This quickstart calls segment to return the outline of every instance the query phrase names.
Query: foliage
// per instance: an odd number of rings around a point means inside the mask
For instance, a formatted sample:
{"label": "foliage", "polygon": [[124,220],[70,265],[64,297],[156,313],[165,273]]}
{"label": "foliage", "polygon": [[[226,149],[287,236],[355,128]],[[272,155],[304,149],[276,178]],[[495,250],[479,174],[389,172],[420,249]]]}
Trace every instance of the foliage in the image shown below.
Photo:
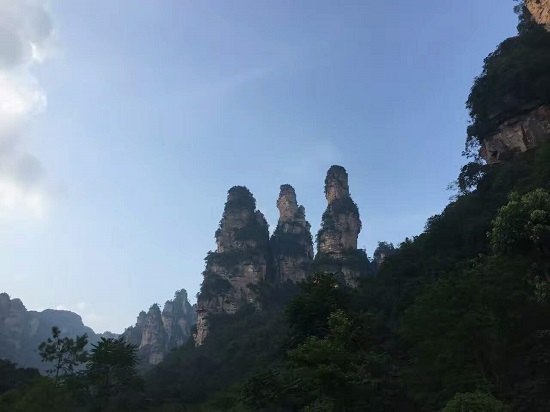
{"label": "foliage", "polygon": [[48,370],[48,374],[53,375],[56,383],[60,379],[74,374],[76,368],[87,360],[88,353],[85,349],[88,343],[88,338],[86,334],[79,336],[75,339],[68,337],[61,337],[61,332],[59,328],[55,326],[52,329],[52,336],[38,346],[38,350],[43,362],[47,362],[52,364],[51,368]]}
{"label": "foliage", "polygon": [[259,247],[267,245],[269,238],[269,232],[267,224],[263,224],[263,222],[259,222],[254,216],[243,228],[236,230],[235,235],[235,240],[246,241],[254,241]]}
{"label": "foliage", "polygon": [[312,247],[312,239],[310,233],[309,235],[303,232],[299,233],[285,232],[278,226],[271,237],[272,256],[277,256],[281,255],[295,257],[306,256],[310,247]]}
{"label": "foliage", "polygon": [[482,179],[487,168],[487,166],[480,163],[480,160],[474,162],[470,162],[461,168],[461,171],[457,180],[450,188],[457,188],[460,194],[466,194],[473,190]]}
{"label": "foliage", "polygon": [[133,410],[131,405],[139,392],[142,384],[136,370],[138,362],[137,347],[128,343],[122,337],[117,339],[111,338],[101,338],[99,342],[92,346],[89,362],[86,367],[86,379],[91,391],[93,404],[101,411],[113,406],[120,410]]}
{"label": "foliage", "polygon": [[503,403],[493,397],[492,395],[479,392],[473,393],[464,393],[456,394],[447,404],[442,410],[442,412],[505,412],[506,410]]}
{"label": "foliage", "polygon": [[206,299],[214,297],[223,294],[231,289],[231,284],[229,281],[214,273],[209,271],[206,271],[203,273],[204,277],[199,294],[197,296],[198,299]]}
{"label": "foliage", "polygon": [[514,11],[518,16],[518,24],[517,28],[519,33],[523,33],[531,29],[536,26],[536,22],[534,21],[530,12],[528,8],[526,7],[525,0],[513,0],[518,3],[514,7]]}
{"label": "foliage", "polygon": [[502,207],[499,211],[490,234],[490,239],[494,252],[503,254],[516,253],[534,254],[550,257],[550,193],[543,189],[538,189],[521,196],[517,193],[512,193],[508,204]]}
{"label": "foliage", "polygon": [[300,283],[300,292],[296,298],[287,305],[285,312],[286,318],[298,341],[302,341],[305,336],[312,336],[321,337],[326,336],[329,330],[328,319],[330,314],[339,309],[345,309],[349,307],[350,299],[349,293],[340,282],[336,276],[332,274],[325,274],[321,273],[310,276]]}
{"label": "foliage", "polygon": [[29,368],[17,368],[17,365],[5,359],[0,359],[0,395],[8,391],[24,386],[40,377],[40,374],[37,369]]}
{"label": "foliage", "polygon": [[[250,411],[265,410],[327,411],[368,410],[383,410],[388,406],[384,398],[389,399],[396,393],[390,390],[389,357],[383,354],[377,338],[376,319],[368,314],[353,313],[350,308],[351,293],[331,275],[315,275],[301,283],[300,293],[287,307],[287,318],[294,338],[289,341],[284,361],[249,378],[243,386],[240,400]],[[304,325],[319,325],[307,330]],[[393,401],[395,405],[400,404],[396,395]]]}
{"label": "foliage", "polygon": [[228,192],[228,199],[225,205],[225,210],[230,210],[245,209],[254,210],[256,206],[256,201],[249,189],[244,186],[233,186]]}
{"label": "foliage", "polygon": [[[243,307],[233,315],[209,316],[209,335],[201,347],[195,348],[193,344],[178,349],[167,355],[164,362],[151,370],[146,376],[146,385],[148,397],[156,404],[165,403],[196,405],[218,398],[228,402],[237,402],[241,392],[231,388],[252,374],[264,369],[281,357],[284,352],[283,346],[287,338],[287,328],[280,308],[284,303],[285,297],[290,291],[286,285],[281,285],[284,289],[279,292],[261,287],[259,293],[265,299],[273,299],[274,304],[266,304],[266,310],[259,310],[252,306]],[[221,410],[214,408],[210,409],[206,408],[202,410]]]}
{"label": "foliage", "polygon": [[514,351],[529,339],[534,339],[538,330],[549,326],[549,321],[532,319],[535,312],[541,317],[548,309],[538,306],[530,286],[523,275],[530,262],[525,259],[504,259],[500,257],[485,257],[477,260],[437,282],[426,290],[407,311],[403,324],[403,335],[411,345],[413,365],[411,381],[415,396],[421,401],[428,402],[434,407],[438,407],[456,392],[499,389],[497,382],[504,383],[506,374],[521,361],[513,356]]}
{"label": "foliage", "polygon": [[53,379],[42,377],[25,386],[0,395],[0,410],[12,412],[74,412],[76,405],[69,392],[66,388],[55,383]]}

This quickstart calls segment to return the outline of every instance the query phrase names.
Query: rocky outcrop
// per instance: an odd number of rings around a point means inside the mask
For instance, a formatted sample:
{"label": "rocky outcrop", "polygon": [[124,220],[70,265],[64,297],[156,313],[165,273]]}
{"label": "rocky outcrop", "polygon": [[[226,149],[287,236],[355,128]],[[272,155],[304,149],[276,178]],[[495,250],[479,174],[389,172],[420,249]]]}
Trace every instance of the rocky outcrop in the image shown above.
{"label": "rocky outcrop", "polygon": [[41,360],[36,349],[40,343],[51,337],[51,327],[56,326],[60,329],[62,336],[68,336],[74,338],[80,335],[87,334],[89,343],[97,342],[98,337],[91,328],[84,326],[81,316],[69,311],[48,309],[41,312],[28,311],[20,299],[11,299],[7,293],[0,293],[0,358],[4,358],[16,363],[22,367],[34,367],[43,371],[48,367]]}
{"label": "rocky outcrop", "polygon": [[525,4],[532,16],[533,20],[540,24],[544,25],[547,30],[550,30],[550,0],[526,0]]}
{"label": "rocky outcrop", "polygon": [[248,189],[241,186],[235,186],[229,190],[228,195],[220,225],[215,235],[217,247],[216,251],[208,253],[206,260],[206,267],[203,273],[204,278],[197,300],[197,331],[195,337],[196,345],[201,345],[208,334],[208,317],[212,315],[227,314],[233,314],[242,306],[246,304],[257,304],[257,294],[254,287],[261,281],[265,279],[268,270],[269,254],[269,236],[268,225],[262,213],[256,209],[256,201]]}
{"label": "rocky outcrop", "polygon": [[378,245],[373,254],[372,265],[373,273],[377,273],[383,263],[387,257],[392,255],[397,251],[392,243],[384,242],[378,242]]}
{"label": "rocky outcrop", "polygon": [[530,110],[522,114],[505,121],[500,125],[496,133],[484,141],[480,153],[481,157],[489,164],[499,163],[513,158],[516,154],[524,152],[541,144],[550,140],[550,105],[544,105],[532,110]]}
{"label": "rocky outcrop", "polygon": [[166,346],[168,350],[185,344],[191,335],[191,331],[196,322],[196,314],[195,310],[190,304],[188,300],[188,296],[186,291],[183,289],[176,292],[173,300],[170,300],[165,303],[162,313],[162,321],[166,335]]}
{"label": "rocky outcrop", "polygon": [[316,272],[327,272],[338,273],[347,284],[354,286],[360,276],[365,275],[369,270],[369,261],[364,251],[357,248],[357,241],[361,226],[361,222],[357,206],[353,201],[349,193],[348,176],[346,170],[340,166],[332,166],[327,173],[325,181],[325,193],[328,204],[327,208],[322,217],[321,227],[317,235],[317,252],[311,269]]}
{"label": "rocky outcrop", "polygon": [[191,335],[191,330],[196,321],[196,315],[194,310],[188,301],[187,292],[183,289],[176,292],[173,300],[168,300],[164,305],[162,313],[158,304],[153,304],[147,312],[142,311],[138,316],[135,326],[130,327],[126,329],[123,335],[128,342],[137,346],[141,364],[144,367],[155,365],[161,362],[169,351],[186,343]]}
{"label": "rocky outcrop", "polygon": [[280,214],[277,226],[270,241],[271,251],[274,267],[274,280],[277,282],[287,282],[285,281],[297,282],[303,280],[306,276],[313,258],[313,244],[310,229],[310,225],[305,218],[305,211],[304,207],[297,204],[295,189],[289,185],[282,185],[280,188],[280,194],[277,202],[277,206]]}

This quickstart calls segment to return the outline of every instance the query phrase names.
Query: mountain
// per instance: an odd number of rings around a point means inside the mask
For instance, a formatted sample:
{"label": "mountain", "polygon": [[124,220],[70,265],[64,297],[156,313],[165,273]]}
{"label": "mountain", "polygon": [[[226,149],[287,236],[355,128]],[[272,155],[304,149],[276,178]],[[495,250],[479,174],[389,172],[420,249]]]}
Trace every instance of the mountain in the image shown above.
{"label": "mountain", "polygon": [[100,339],[92,329],[84,325],[80,316],[70,311],[49,309],[39,312],[27,310],[21,300],[16,298],[12,299],[7,293],[0,293],[0,357],[16,363],[22,367],[33,367],[43,371],[46,369],[37,351],[37,346],[51,336],[51,327],[58,326],[63,336],[75,337],[79,335],[87,334],[90,344]]}
{"label": "mountain", "polygon": [[[474,160],[463,168],[457,180],[458,191],[441,213],[427,218],[424,232],[396,246],[381,242],[371,263],[356,244],[361,225],[359,210],[350,195],[346,170],[340,166],[330,167],[325,182],[326,208],[317,237],[317,254],[310,260],[306,221],[289,186],[282,186],[278,206],[281,213],[278,226],[295,235],[292,249],[280,248],[273,236],[266,250],[264,224],[260,243],[226,246],[218,241],[217,255],[230,251],[253,252],[262,257],[261,271],[252,272],[249,284],[231,282],[243,274],[239,259],[216,266],[208,257],[202,292],[213,292],[202,300],[201,314],[205,326],[198,347],[181,347],[151,371],[147,378],[148,394],[159,404],[208,411],[329,411],[333,410],[400,411],[550,411],[550,371],[548,367],[550,336],[550,37],[548,30],[549,0],[519,1],[520,22],[518,35],[504,41],[485,59],[483,71],[475,80],[467,104],[471,119],[464,153]],[[239,230],[257,213],[252,195],[247,191],[248,204],[231,211],[227,204],[219,231],[227,227],[223,219],[239,210],[243,217]],[[219,288],[211,287],[210,270],[215,268]],[[253,298],[234,300],[238,293]],[[297,218],[296,225],[284,223]]]}
{"label": "mountain", "polygon": [[198,320],[195,341],[197,346],[202,345],[209,332],[209,317],[224,314],[233,314],[248,304],[260,308],[259,292],[262,287],[275,287],[286,282],[295,283],[301,281],[314,272],[338,273],[343,281],[351,285],[356,285],[360,277],[369,274],[370,263],[364,251],[357,249],[357,240],[361,227],[358,208],[350,197],[347,171],[341,166],[334,165],[329,169],[325,182],[325,192],[328,204],[317,239],[318,253],[314,256],[310,225],[305,216],[305,207],[298,205],[294,188],[288,184],[281,185],[277,205],[280,213],[276,229],[270,239],[267,223],[262,212],[256,209],[256,199],[246,187],[236,186],[230,189],[218,230],[215,234],[217,249],[207,255],[203,281],[197,301]]}
{"label": "mountain", "polygon": [[[83,324],[82,318],[77,314],[69,311],[48,309],[40,312],[28,311],[20,299],[11,299],[7,293],[0,293],[0,357],[16,363],[22,367],[34,367],[44,372],[47,368],[41,361],[37,348],[39,344],[51,336],[51,328],[56,325],[61,331],[62,336],[74,337],[86,334],[90,345],[95,343],[101,338],[117,338],[121,335],[110,332],[98,334]],[[173,299],[166,301],[162,313],[157,305],[153,305],[148,312],[141,312],[138,317],[136,325],[126,329],[122,335],[128,342],[137,345],[142,365],[149,366],[161,362],[165,354],[174,348],[184,345],[191,336],[193,327],[196,323],[196,312],[189,302],[186,291],[182,289],[176,292]]]}
{"label": "mountain", "polygon": [[[137,345],[150,370],[144,375],[146,394],[134,410],[253,411],[493,411],[550,411],[550,133],[548,125],[550,98],[550,35],[547,31],[548,0],[519,1],[520,21],[517,35],[502,42],[485,60],[482,73],[475,80],[467,104],[470,115],[465,154],[474,160],[463,167],[456,184],[458,191],[441,213],[428,218],[423,232],[396,246],[380,241],[371,263],[363,250],[357,249],[357,238],[362,226],[358,207],[351,198],[346,169],[335,164],[328,170],[325,181],[326,208],[317,237],[317,252],[314,256],[310,226],[290,184],[281,186],[277,206],[281,215],[270,239],[268,225],[251,192],[244,186],[231,187],[216,236],[217,249],[207,254],[197,306],[197,327],[194,345],[189,339],[194,318],[184,290],[177,293],[174,300],[140,313],[136,325],[125,332],[126,338]],[[26,335],[20,301],[13,300],[3,322],[10,337]],[[18,339],[3,339],[17,349]]]}

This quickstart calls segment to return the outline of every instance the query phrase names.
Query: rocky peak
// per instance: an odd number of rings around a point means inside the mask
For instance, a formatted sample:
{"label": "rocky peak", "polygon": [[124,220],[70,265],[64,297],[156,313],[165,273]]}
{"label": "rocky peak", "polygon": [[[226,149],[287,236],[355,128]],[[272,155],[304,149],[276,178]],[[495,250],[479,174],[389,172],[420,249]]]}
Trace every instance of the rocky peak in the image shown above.
{"label": "rocky peak", "polygon": [[550,0],[526,0],[525,3],[526,6],[532,16],[533,20],[540,24],[544,25],[547,30],[550,30]]}
{"label": "rocky peak", "polygon": [[298,211],[298,207],[295,190],[291,185],[286,184],[280,186],[280,193],[279,197],[277,201],[277,207],[280,213],[279,222],[291,221],[295,219]]}
{"label": "rocky peak", "polygon": [[229,190],[222,217],[219,227],[215,234],[217,249],[213,252],[209,252],[206,258],[206,266],[203,274],[204,278],[197,300],[197,332],[195,336],[196,344],[200,346],[206,336],[208,329],[207,316],[226,313],[235,313],[243,304],[257,304],[257,297],[253,287],[266,278],[269,259],[269,233],[267,221],[262,213],[256,209],[256,202],[250,191],[245,186],[235,186]]}
{"label": "rocky peak", "polygon": [[262,213],[256,210],[256,202],[252,194],[246,187],[240,186],[234,186],[228,192],[228,197],[224,209],[220,225],[215,234],[218,253],[224,253],[232,250],[254,248],[260,246],[258,242],[266,241],[265,237],[260,233],[264,228],[267,232],[267,223]]}
{"label": "rocky peak", "polygon": [[135,326],[130,327],[126,329],[123,335],[128,342],[138,346],[138,351],[141,361],[142,366],[146,367],[160,363],[171,349],[183,345],[191,335],[191,329],[196,320],[196,314],[188,300],[187,292],[183,289],[176,292],[173,300],[166,301],[162,313],[158,304],[153,304],[147,312],[141,311],[138,316]]}
{"label": "rocky peak", "polygon": [[183,288],[175,293],[174,299],[166,301],[162,313],[162,320],[166,334],[166,345],[168,349],[183,345],[187,340],[191,334],[191,329],[196,322],[196,314],[188,299],[187,293]]}
{"label": "rocky peak", "polygon": [[350,197],[349,190],[348,179],[348,175],[345,169],[342,166],[334,165],[328,170],[325,182],[325,192],[326,198],[329,204],[337,199],[342,199]]}
{"label": "rocky peak", "polygon": [[284,282],[288,280],[295,282],[304,279],[308,272],[309,266],[313,258],[313,244],[310,229],[310,225],[305,218],[305,211],[304,207],[298,205],[294,188],[289,185],[282,185],[280,189],[280,193],[277,203],[277,207],[280,213],[278,224],[271,239],[271,249],[273,258],[275,275],[276,280],[280,282]]}
{"label": "rocky peak", "polygon": [[364,251],[357,249],[357,241],[361,226],[358,208],[350,196],[347,171],[342,167],[334,165],[328,170],[325,182],[325,193],[328,204],[322,218],[321,227],[317,235],[317,246],[318,252],[314,260],[313,271],[340,273],[348,284],[354,285],[358,277],[365,274],[369,269],[369,263]]}
{"label": "rocky peak", "polygon": [[357,241],[358,235],[361,229],[361,222],[357,206],[353,201],[349,193],[348,176],[346,170],[340,166],[333,166],[328,170],[325,182],[325,192],[328,205],[326,210],[323,215],[322,219],[321,228],[317,236],[317,242],[318,252],[323,253],[331,253],[336,254],[351,250],[357,249]]}

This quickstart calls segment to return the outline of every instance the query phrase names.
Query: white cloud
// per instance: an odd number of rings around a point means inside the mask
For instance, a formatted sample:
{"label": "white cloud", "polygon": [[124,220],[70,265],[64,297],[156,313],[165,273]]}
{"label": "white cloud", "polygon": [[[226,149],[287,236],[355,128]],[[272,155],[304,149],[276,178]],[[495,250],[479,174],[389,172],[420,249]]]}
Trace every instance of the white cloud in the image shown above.
{"label": "white cloud", "polygon": [[25,132],[28,124],[32,117],[46,109],[47,103],[46,94],[32,73],[32,69],[35,65],[44,62],[54,51],[55,33],[46,0],[0,0],[0,219],[30,216],[36,218],[42,218],[47,211],[48,197],[48,190],[41,165],[37,158],[30,154],[26,146]]}

